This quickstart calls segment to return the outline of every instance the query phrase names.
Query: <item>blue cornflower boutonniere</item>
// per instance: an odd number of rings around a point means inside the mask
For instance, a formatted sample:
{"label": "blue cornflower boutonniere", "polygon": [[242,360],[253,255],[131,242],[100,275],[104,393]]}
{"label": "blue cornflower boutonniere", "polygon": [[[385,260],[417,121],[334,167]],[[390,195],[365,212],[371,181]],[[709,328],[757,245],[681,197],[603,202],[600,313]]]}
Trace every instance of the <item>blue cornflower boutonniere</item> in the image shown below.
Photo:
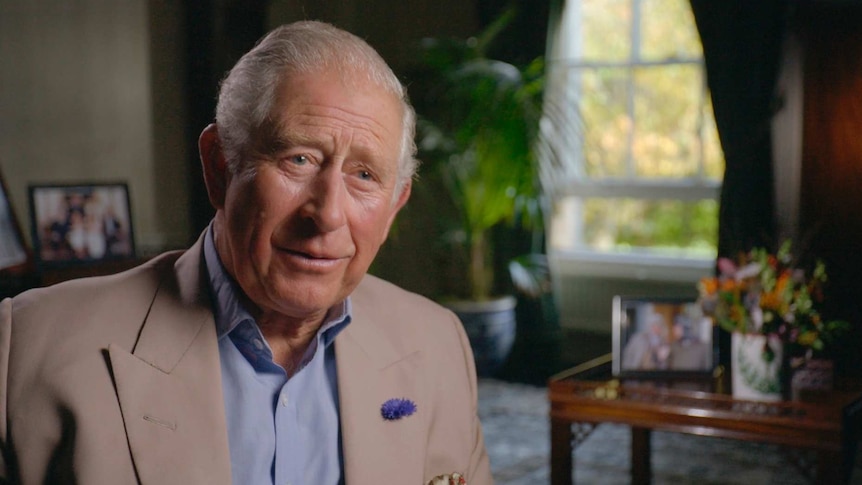
{"label": "blue cornflower boutonniere", "polygon": [[381,415],[386,420],[397,420],[412,415],[417,409],[416,404],[411,400],[404,398],[395,398],[385,401],[381,407]]}

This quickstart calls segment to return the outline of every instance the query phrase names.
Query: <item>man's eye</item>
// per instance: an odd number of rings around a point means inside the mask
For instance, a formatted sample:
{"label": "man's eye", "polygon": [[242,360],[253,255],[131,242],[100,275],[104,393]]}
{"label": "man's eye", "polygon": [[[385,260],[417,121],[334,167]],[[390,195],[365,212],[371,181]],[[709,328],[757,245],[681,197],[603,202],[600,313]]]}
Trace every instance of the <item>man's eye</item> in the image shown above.
{"label": "man's eye", "polygon": [[358,172],[359,179],[360,178],[364,180],[372,180],[373,178],[372,174],[368,171],[363,170]]}
{"label": "man's eye", "polygon": [[304,165],[308,163],[309,162],[309,158],[307,156],[303,155],[294,155],[290,157],[289,156],[289,161],[294,164],[299,165]]}

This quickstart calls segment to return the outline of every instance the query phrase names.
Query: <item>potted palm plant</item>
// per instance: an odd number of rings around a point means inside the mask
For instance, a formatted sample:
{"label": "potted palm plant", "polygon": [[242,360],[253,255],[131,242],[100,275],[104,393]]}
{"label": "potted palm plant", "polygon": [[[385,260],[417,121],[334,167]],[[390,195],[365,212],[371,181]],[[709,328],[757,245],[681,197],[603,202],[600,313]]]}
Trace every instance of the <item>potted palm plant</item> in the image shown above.
{"label": "potted palm plant", "polygon": [[422,108],[419,124],[419,147],[422,158],[446,190],[457,217],[446,234],[453,251],[461,251],[466,259],[463,288],[458,300],[443,301],[461,317],[476,355],[477,369],[481,375],[493,374],[505,359],[515,338],[515,297],[498,294],[499,272],[495,272],[495,231],[506,224],[541,231],[540,193],[534,148],[540,118],[543,81],[543,66],[540,58],[522,68],[486,56],[487,49],[494,38],[511,19],[512,11],[504,14],[478,37],[462,41],[427,39],[423,42],[424,60],[430,74],[429,86],[419,104]]}

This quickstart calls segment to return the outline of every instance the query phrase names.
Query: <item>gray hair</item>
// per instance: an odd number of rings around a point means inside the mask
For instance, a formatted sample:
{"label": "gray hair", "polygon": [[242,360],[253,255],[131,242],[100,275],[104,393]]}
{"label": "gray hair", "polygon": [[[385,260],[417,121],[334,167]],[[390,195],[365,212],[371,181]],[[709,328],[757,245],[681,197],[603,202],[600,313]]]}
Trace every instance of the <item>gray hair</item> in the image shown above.
{"label": "gray hair", "polygon": [[220,141],[229,169],[233,173],[239,173],[253,146],[256,137],[275,121],[269,118],[279,84],[286,75],[332,69],[352,76],[363,75],[370,81],[401,100],[403,107],[402,136],[398,175],[398,190],[414,175],[417,169],[415,134],[416,116],[405,89],[389,66],[371,46],[357,36],[328,24],[315,21],[302,21],[281,26],[272,31],[238,61],[221,83],[216,111],[216,120]]}

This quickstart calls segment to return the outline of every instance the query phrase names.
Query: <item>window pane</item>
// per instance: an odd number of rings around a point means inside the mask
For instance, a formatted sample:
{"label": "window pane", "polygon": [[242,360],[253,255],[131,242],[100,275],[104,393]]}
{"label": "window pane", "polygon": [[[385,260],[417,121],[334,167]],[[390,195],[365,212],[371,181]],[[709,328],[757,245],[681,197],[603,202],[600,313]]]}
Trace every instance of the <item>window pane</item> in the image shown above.
{"label": "window pane", "polygon": [[581,103],[584,128],[585,172],[589,177],[599,178],[613,176],[619,177],[626,175],[626,161],[628,157],[631,122],[628,112],[627,101],[629,97],[629,73],[627,69],[615,68],[582,70],[583,92]]}
{"label": "window pane", "polygon": [[725,161],[721,147],[714,116],[710,97],[706,96],[703,115],[703,130],[704,170],[705,176],[710,179],[721,180],[723,177],[725,166]]}
{"label": "window pane", "polygon": [[[561,218],[582,217],[581,233],[568,234],[568,239],[557,234],[554,242],[557,247],[573,249],[579,247],[605,252],[625,252],[640,248],[649,248],[659,253],[691,256],[714,257],[716,253],[718,203],[713,199],[696,201],[593,198],[582,202],[573,197],[560,206],[570,214],[560,214]],[[573,229],[577,232],[577,223]]]}
{"label": "window pane", "polygon": [[695,64],[682,64],[643,68],[634,70],[635,88],[635,127],[632,150],[636,175],[649,178],[676,178],[695,177],[699,174],[700,152],[700,135],[701,99],[700,66]]}
{"label": "window pane", "polygon": [[581,17],[580,28],[583,43],[582,60],[621,61],[629,59],[631,50],[631,29],[632,19],[631,0],[581,0],[579,4]]}
{"label": "window pane", "polygon": [[551,225],[550,246],[555,249],[596,251],[610,253],[655,253],[672,257],[714,258],[716,253],[718,208],[714,183],[690,184],[686,179],[722,181],[724,161],[704,80],[701,45],[688,0],[573,0],[565,2],[567,43],[576,63],[561,63],[559,67],[566,70],[568,81],[562,106],[570,106],[580,130],[570,141],[567,136],[556,136],[555,145],[573,161],[571,195],[558,202]]}
{"label": "window pane", "polygon": [[641,0],[641,58],[645,60],[662,60],[670,58],[702,58],[702,49],[690,5],[688,0]]}

